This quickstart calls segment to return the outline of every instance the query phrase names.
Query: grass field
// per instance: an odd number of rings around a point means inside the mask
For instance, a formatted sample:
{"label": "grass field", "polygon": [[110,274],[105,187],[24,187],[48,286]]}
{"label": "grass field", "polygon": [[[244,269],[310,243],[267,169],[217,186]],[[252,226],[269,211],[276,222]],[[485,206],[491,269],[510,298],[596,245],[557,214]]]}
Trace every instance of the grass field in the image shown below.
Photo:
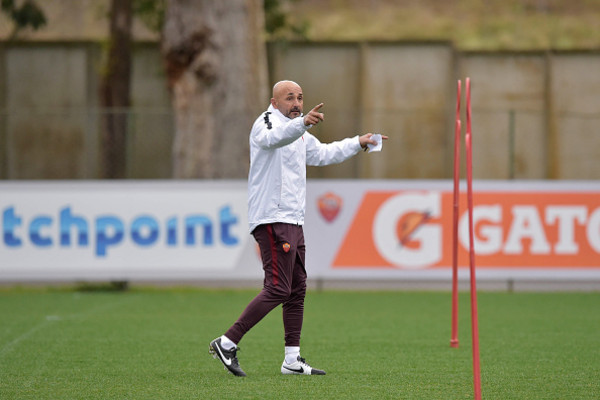
{"label": "grass field", "polygon": [[[348,292],[340,291],[308,292],[301,354],[312,364],[327,371],[327,376],[282,376],[279,371],[283,355],[281,308],[275,309],[240,342],[239,361],[249,376],[239,379],[226,373],[219,362],[208,355],[208,342],[225,331],[257,291],[243,290],[169,289],[134,289],[124,292],[82,292],[70,289],[6,289],[0,289],[0,399],[468,399],[473,397],[468,293],[462,293],[459,331],[460,349],[450,349],[450,293],[430,292]],[[600,293],[510,293],[484,292],[479,294],[479,302],[482,391],[484,399],[600,399]]]}

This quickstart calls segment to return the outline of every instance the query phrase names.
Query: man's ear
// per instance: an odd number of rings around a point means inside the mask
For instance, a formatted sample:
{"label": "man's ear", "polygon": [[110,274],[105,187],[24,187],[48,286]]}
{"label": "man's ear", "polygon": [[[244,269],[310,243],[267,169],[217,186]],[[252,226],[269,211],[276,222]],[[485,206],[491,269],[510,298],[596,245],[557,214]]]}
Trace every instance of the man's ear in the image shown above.
{"label": "man's ear", "polygon": [[278,108],[276,104],[276,100],[273,98],[271,98],[271,105],[275,108],[277,109]]}

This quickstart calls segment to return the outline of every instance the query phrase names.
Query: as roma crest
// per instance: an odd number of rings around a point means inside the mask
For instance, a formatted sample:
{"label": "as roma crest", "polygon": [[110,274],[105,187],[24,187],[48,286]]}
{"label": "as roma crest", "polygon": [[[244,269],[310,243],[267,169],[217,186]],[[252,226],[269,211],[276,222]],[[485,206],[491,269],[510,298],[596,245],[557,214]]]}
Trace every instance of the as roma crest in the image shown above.
{"label": "as roma crest", "polygon": [[322,217],[328,222],[330,223],[334,221],[342,207],[342,198],[331,192],[328,192],[318,198],[318,207]]}

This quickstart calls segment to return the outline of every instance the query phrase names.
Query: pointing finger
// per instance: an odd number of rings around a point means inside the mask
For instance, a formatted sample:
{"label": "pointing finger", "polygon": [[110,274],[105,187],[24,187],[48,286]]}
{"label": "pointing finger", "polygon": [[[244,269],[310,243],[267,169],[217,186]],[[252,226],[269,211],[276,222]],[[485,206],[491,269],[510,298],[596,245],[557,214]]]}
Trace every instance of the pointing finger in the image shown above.
{"label": "pointing finger", "polygon": [[310,111],[313,111],[318,112],[319,109],[323,107],[324,103],[321,103],[317,105]]}

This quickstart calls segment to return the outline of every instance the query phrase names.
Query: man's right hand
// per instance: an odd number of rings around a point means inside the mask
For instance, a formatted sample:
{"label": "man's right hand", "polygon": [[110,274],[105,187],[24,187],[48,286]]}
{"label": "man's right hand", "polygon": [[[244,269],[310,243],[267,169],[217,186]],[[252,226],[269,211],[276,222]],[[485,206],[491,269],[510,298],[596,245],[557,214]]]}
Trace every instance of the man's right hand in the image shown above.
{"label": "man's right hand", "polygon": [[324,120],[324,114],[317,111],[323,106],[323,103],[320,103],[307,113],[304,117],[304,124],[305,126],[314,125],[318,124],[319,122]]}

